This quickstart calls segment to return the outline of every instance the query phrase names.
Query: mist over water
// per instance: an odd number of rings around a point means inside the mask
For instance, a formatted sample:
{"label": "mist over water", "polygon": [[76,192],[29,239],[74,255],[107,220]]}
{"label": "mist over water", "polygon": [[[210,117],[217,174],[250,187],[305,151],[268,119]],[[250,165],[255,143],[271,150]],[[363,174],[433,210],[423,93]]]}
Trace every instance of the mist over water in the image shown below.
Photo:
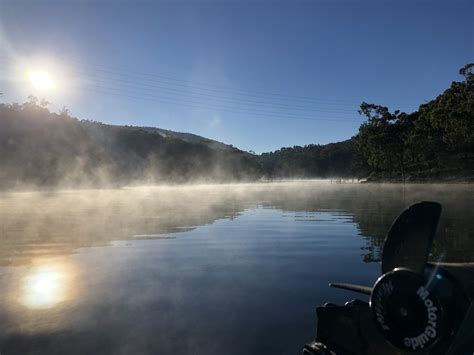
{"label": "mist over water", "polygon": [[448,261],[474,261],[474,231],[470,220],[473,208],[472,187],[468,185],[394,185],[332,184],[328,182],[293,182],[215,185],[130,187],[124,189],[34,192],[6,192],[0,194],[0,289],[2,293],[0,312],[0,353],[77,354],[91,353],[112,354],[169,354],[173,353],[226,354],[298,353],[305,342],[311,340],[315,333],[315,306],[329,301],[342,303],[356,296],[326,287],[329,281],[345,281],[371,285],[379,273],[380,249],[387,231],[395,217],[410,204],[424,200],[438,201],[444,205],[432,259]]}

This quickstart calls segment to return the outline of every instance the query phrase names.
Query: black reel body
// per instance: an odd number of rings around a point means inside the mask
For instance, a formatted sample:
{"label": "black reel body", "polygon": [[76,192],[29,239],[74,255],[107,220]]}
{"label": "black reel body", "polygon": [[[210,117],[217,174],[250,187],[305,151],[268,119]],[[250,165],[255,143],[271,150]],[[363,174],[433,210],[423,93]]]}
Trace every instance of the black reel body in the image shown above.
{"label": "black reel body", "polygon": [[335,354],[403,354],[470,355],[474,353],[474,263],[430,263],[428,259],[441,210],[441,205],[435,202],[421,202],[410,207],[401,213],[388,232],[382,255],[382,275],[378,278],[373,287],[343,283],[331,283],[330,286],[370,296],[369,303],[358,301],[347,302],[343,307],[330,304],[317,308],[318,324],[316,341],[306,346],[307,354]]}
{"label": "black reel body", "polygon": [[370,304],[378,329],[389,342],[398,348],[405,351],[419,351],[432,348],[434,353],[446,353],[449,347],[449,342],[459,329],[470,307],[470,298],[463,286],[453,275],[438,264],[428,264],[423,276],[405,268],[398,268],[381,276],[375,284],[370,297]]}
{"label": "black reel body", "polygon": [[[381,276],[376,282],[372,290],[369,303],[357,300],[352,301],[340,306],[329,303],[317,308],[318,325],[316,341],[306,346],[304,354],[370,354],[399,355],[403,354],[434,355],[471,355],[474,351],[474,344],[465,341],[461,349],[453,346],[453,340],[466,322],[471,304],[471,298],[451,272],[435,264],[430,264],[426,269],[426,273],[421,275],[408,269],[398,268]],[[472,339],[474,334],[470,333],[463,337]],[[473,322],[468,320],[472,327]]]}
{"label": "black reel body", "polygon": [[455,323],[451,312],[447,312],[456,301],[454,284],[450,281],[446,275],[442,275],[440,270],[428,280],[424,276],[404,268],[398,268],[381,276],[376,282],[370,297],[370,304],[378,329],[388,341],[398,348],[405,351],[417,351],[431,348],[453,333]]}

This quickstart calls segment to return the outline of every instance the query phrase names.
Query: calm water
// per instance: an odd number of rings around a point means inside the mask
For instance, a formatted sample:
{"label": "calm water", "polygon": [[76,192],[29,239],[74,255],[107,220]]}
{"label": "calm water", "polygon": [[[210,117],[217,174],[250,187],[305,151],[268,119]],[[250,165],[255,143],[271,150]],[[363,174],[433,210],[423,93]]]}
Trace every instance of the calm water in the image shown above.
{"label": "calm water", "polygon": [[379,186],[302,182],[296,183],[138,188],[116,190],[0,193],[0,351],[1,355],[34,353],[46,354],[298,354],[305,343],[315,336],[315,306],[328,301],[343,303],[356,295],[327,287],[329,281],[347,281],[371,285],[379,273],[378,258],[385,234],[393,220],[405,206],[421,200],[436,200],[444,205],[432,258],[448,261],[474,261],[473,188],[466,185],[405,186],[397,185]]}

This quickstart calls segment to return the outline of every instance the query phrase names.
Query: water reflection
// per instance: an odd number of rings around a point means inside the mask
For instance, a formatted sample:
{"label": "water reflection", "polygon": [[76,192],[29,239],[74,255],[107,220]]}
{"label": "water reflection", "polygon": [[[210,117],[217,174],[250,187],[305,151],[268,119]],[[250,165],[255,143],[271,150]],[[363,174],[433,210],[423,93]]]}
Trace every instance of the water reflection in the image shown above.
{"label": "water reflection", "polygon": [[23,278],[21,294],[21,303],[28,308],[37,309],[45,309],[53,307],[66,300],[71,292],[71,276],[68,272],[68,268],[58,263],[43,263],[32,267],[28,270],[27,275]]}
{"label": "water reflection", "polygon": [[369,285],[380,275],[380,266],[376,263],[385,234],[394,219],[405,206],[421,200],[437,200],[443,204],[443,212],[436,238],[435,254],[445,256],[445,261],[473,259],[472,188],[468,186],[400,186],[326,185],[310,183],[286,183],[181,187],[167,187],[90,191],[11,193],[0,194],[0,286],[2,301],[0,305],[0,354],[176,354],[181,353],[224,354],[299,353],[302,344],[314,336],[314,307],[330,300],[336,303],[347,302],[347,293],[326,287],[329,281],[344,281]]}
{"label": "water reflection", "polygon": [[0,230],[1,236],[0,265],[16,265],[29,264],[33,258],[74,253],[78,248],[105,245],[115,240],[160,239],[174,237],[170,233],[186,231],[225,218],[231,220],[249,208],[257,206],[302,212],[296,218],[302,221],[307,218],[310,223],[314,213],[328,211],[346,214],[348,223],[356,222],[366,243],[362,257],[365,262],[378,261],[385,235],[393,220],[402,209],[413,203],[423,200],[434,200],[443,203],[443,210],[433,251],[437,255],[444,253],[447,261],[474,261],[474,234],[470,216],[474,206],[472,197],[473,188],[469,185],[379,185],[335,185],[306,182],[302,183],[256,184],[173,187],[154,187],[113,190],[11,193],[0,194]]}

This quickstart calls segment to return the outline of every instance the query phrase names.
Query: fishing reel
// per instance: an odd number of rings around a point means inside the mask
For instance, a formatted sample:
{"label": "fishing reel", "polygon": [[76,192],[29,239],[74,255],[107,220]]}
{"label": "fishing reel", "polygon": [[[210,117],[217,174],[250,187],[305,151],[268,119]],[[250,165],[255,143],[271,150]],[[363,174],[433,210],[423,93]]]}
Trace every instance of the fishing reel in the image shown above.
{"label": "fishing reel", "polygon": [[317,308],[318,325],[316,341],[306,345],[302,354],[312,355],[319,354],[441,354],[454,355],[474,354],[474,263],[429,263],[428,258],[441,211],[441,205],[434,202],[422,202],[412,206],[403,212],[394,222],[387,235],[382,254],[382,274],[371,287],[344,283],[331,283],[329,286],[369,295],[369,302],[354,300],[342,306],[327,304]]}

